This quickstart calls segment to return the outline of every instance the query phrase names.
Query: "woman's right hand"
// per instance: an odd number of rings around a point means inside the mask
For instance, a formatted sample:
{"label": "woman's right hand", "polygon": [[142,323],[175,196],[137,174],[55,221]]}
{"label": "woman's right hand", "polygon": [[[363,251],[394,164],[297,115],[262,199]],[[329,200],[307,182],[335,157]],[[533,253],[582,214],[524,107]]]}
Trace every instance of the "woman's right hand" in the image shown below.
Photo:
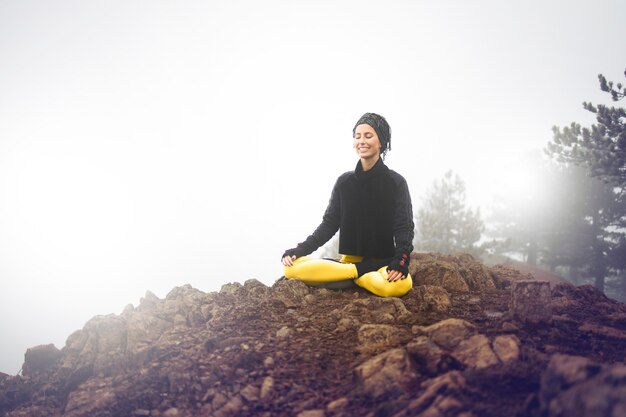
{"label": "woman's right hand", "polygon": [[284,256],[282,260],[283,265],[288,267],[293,266],[293,261],[294,261],[298,258],[294,255],[291,256],[287,255],[288,256]]}

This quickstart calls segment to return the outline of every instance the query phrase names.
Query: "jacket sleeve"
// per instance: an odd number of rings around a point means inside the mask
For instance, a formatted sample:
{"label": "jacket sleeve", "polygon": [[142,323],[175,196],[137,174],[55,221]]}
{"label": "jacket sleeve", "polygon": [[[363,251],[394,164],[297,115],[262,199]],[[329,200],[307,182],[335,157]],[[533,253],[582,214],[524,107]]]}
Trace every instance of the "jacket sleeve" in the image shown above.
{"label": "jacket sleeve", "polygon": [[395,256],[389,264],[388,270],[396,270],[406,275],[408,274],[408,267],[410,259],[410,255],[413,250],[414,225],[411,199],[407,183],[402,177],[398,189],[398,194],[396,198],[396,202],[393,223],[393,229],[395,245]]}
{"label": "jacket sleeve", "polygon": [[314,231],[305,241],[298,244],[296,248],[287,250],[282,256],[290,256],[294,255],[298,257],[310,254],[331,239],[339,229],[341,214],[341,202],[339,188],[340,179],[338,179],[333,188],[328,206],[323,216],[321,224]]}

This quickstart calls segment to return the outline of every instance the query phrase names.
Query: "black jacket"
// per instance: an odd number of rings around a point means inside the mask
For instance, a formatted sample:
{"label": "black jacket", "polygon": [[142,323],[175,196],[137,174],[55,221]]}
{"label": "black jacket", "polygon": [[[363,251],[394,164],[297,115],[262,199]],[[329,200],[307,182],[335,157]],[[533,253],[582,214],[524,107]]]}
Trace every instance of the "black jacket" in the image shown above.
{"label": "black jacket", "polygon": [[341,254],[362,256],[366,258],[391,259],[388,269],[396,269],[406,274],[408,270],[408,257],[413,250],[412,242],[414,234],[414,227],[411,200],[406,180],[399,174],[388,168],[380,158],[371,170],[364,172],[359,160],[355,170],[344,173],[338,178],[332,192],[329,204],[323,216],[322,222],[312,234],[296,248],[285,253],[301,256],[311,253],[329,240],[340,229],[339,251]]}

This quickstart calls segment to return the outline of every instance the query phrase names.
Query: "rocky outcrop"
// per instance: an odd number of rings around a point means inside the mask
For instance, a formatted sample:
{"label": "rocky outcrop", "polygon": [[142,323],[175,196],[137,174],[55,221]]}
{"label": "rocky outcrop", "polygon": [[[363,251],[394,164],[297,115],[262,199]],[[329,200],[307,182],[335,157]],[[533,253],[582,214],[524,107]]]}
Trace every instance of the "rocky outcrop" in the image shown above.
{"label": "rocky outcrop", "polygon": [[[529,280],[527,275],[487,267],[468,256],[428,255],[413,255],[411,265],[415,288],[402,298],[378,298],[359,288],[344,290],[314,289],[294,280],[281,280],[269,287],[256,280],[224,285],[218,293],[204,293],[187,285],[173,289],[163,300],[148,291],[136,307],[131,305],[120,314],[94,317],[81,329],[69,336],[62,350],[48,344],[27,350],[21,376],[0,375],[0,415],[8,417],[156,416],[160,417],[229,416],[450,416],[474,417],[511,415],[545,417],[594,415],[621,416],[626,385],[623,344],[626,339],[626,308],[592,288],[558,284],[553,289]],[[537,301],[532,294],[535,288],[541,297],[542,311],[527,307]]]}
{"label": "rocky outcrop", "polygon": [[409,272],[417,285],[431,285],[441,287],[448,291],[462,292],[477,291],[489,291],[508,286],[513,281],[523,279],[532,279],[531,275],[523,275],[511,268],[501,265],[490,268],[478,261],[469,254],[450,255],[434,253],[412,253],[410,259]]}

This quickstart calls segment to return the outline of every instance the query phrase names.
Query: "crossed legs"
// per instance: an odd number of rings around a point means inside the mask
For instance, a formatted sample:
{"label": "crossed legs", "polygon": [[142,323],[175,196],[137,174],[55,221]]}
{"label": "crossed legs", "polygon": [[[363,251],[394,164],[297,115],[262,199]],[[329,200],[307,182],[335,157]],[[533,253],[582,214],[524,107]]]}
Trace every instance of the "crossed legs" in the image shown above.
{"label": "crossed legs", "polygon": [[412,280],[409,274],[405,279],[392,282],[387,281],[387,267],[385,266],[375,271],[367,272],[359,277],[355,263],[361,262],[362,257],[350,256],[343,255],[340,262],[329,260],[312,258],[308,256],[301,257],[295,260],[293,265],[285,268],[284,274],[286,278],[293,279],[297,279],[309,285],[315,286],[327,284],[333,282],[352,280],[361,287],[381,297],[398,297],[406,294],[412,287]]}

